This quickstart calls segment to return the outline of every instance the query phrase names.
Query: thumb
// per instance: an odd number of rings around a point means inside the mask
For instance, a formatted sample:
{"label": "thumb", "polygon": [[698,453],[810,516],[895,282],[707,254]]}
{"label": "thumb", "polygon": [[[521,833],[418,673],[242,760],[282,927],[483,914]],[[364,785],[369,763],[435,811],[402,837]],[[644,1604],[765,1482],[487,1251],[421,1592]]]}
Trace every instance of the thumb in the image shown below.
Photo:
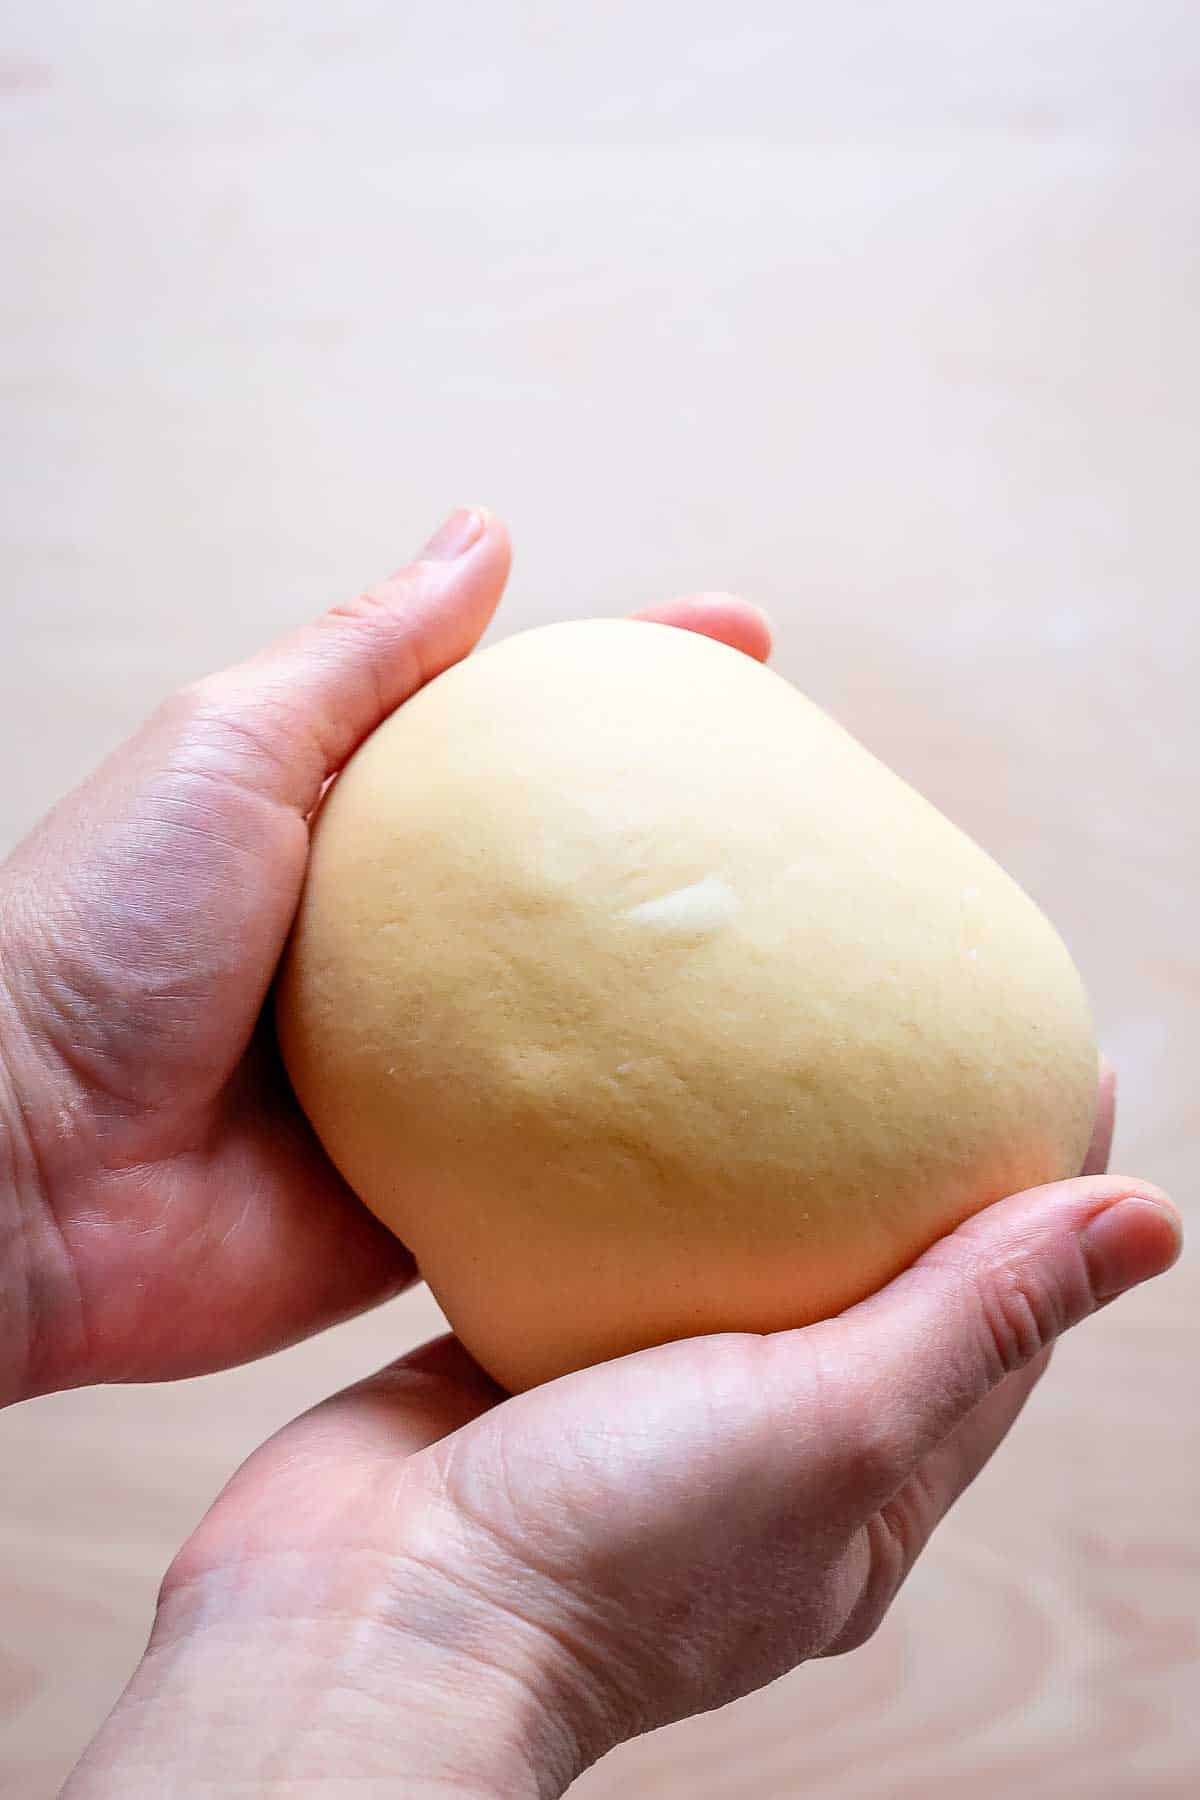
{"label": "thumb", "polygon": [[[247,1043],[296,906],[309,845],[304,823],[328,779],[381,721],[425,681],[467,654],[487,625],[506,582],[511,552],[504,527],[479,509],[453,513],[415,561],[380,585],[322,615],[249,660],[187,686],[44,821],[4,867],[8,920],[45,920],[26,955],[15,954],[27,1016],[60,1022],[70,1068],[101,1071],[101,1083],[125,1094],[133,1068],[143,1095],[146,1069],[156,1068],[173,1101],[185,1076],[204,1070],[204,1093],[223,1082]],[[58,946],[53,970],[41,950],[44,942]]]}
{"label": "thumb", "polygon": [[1182,1222],[1168,1198],[1152,1184],[1105,1176],[1083,1177],[1028,1191],[985,1209],[934,1246],[886,1288],[815,1331],[836,1335],[836,1361],[845,1378],[873,1400],[884,1484],[908,1472],[960,1425],[1006,1377],[1027,1367],[1061,1335],[1111,1299],[1171,1267],[1182,1247]]}
{"label": "thumb", "polygon": [[382,583],[337,606],[246,661],[197,682],[184,692],[187,703],[220,739],[223,773],[233,759],[237,773],[255,793],[306,814],[312,810],[326,781],[373,730],[413,692],[471,650],[489,622],[503,591],[512,557],[505,527],[481,508],[463,508],[450,515],[415,560]]}

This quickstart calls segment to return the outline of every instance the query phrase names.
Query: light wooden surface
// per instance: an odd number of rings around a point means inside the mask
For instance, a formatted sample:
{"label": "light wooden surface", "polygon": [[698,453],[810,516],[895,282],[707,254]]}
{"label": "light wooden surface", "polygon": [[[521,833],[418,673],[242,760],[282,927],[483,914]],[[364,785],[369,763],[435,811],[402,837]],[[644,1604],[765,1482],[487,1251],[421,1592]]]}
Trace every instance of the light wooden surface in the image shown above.
{"label": "light wooden surface", "polygon": [[[780,666],[989,847],[1045,905],[1077,950],[1124,1085],[1117,1161],[1191,1199],[1198,1136],[1196,489],[1200,406],[1200,11],[1188,0],[911,0],[905,6],[796,4],[387,4],[387,0],[61,5],[15,0],[0,63],[7,271],[0,295],[9,458],[3,492],[0,843],[18,833],[172,684],[229,659],[395,563],[456,500],[485,500],[511,519],[520,556],[501,628],[625,607],[691,585],[742,587],[776,615]],[[878,1639],[849,1660],[804,1670],[751,1700],[620,1751],[583,1781],[580,1795],[715,1800],[1184,1795],[1196,1791],[1200,1745],[1200,1432],[1197,1425],[1198,1266],[1194,1256],[1067,1343],[1010,1447],[948,1523]],[[163,1563],[230,1470],[274,1425],[434,1327],[432,1303],[419,1295],[267,1363],[176,1388],[76,1393],[16,1409],[0,1422],[0,1790],[27,1800],[51,1795],[137,1657]]]}

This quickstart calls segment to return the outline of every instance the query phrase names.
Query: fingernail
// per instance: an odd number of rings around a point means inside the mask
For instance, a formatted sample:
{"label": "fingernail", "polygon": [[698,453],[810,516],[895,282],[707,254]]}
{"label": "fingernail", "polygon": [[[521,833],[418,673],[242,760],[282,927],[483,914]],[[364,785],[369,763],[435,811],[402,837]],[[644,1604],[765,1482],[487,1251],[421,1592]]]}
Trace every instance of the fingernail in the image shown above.
{"label": "fingernail", "polygon": [[451,561],[467,552],[483,535],[487,522],[485,513],[479,508],[459,508],[450,515],[427,542],[420,554],[420,560]]}
{"label": "fingernail", "polygon": [[1108,1299],[1164,1272],[1178,1259],[1182,1246],[1182,1229],[1177,1215],[1167,1205],[1143,1195],[1130,1195],[1119,1200],[1091,1218],[1079,1237],[1096,1300]]}

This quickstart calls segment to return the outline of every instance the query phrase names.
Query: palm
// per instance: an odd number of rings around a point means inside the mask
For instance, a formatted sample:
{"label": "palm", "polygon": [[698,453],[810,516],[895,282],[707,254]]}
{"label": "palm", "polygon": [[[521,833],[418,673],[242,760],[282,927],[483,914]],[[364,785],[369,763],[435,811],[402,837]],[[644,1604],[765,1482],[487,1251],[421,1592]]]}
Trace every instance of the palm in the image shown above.
{"label": "palm", "polygon": [[[454,1337],[439,1339],[297,1420],[249,1459],[175,1561],[164,1583],[150,1652],[80,1772],[104,1780],[133,1757],[139,1770],[177,1770],[181,1730],[222,1789],[232,1770],[303,1783],[331,1779],[469,1792],[556,1793],[620,1739],[730,1700],[806,1658],[850,1650],[871,1634],[937,1522],[1003,1439],[1045,1363],[1051,1340],[1119,1292],[1167,1268],[1179,1249],[1178,1220],[1154,1189],[1093,1175],[1005,1200],[975,1217],[881,1292],[837,1318],[799,1331],[695,1339],[620,1358],[507,1400]],[[1112,1080],[1105,1078],[1088,1169],[1103,1167],[1111,1124]]]}
{"label": "palm", "polygon": [[[852,1650],[875,1630],[936,1524],[1005,1436],[1046,1363],[1044,1354],[979,1396],[964,1419],[950,1412],[932,1447],[915,1457],[902,1439],[894,1459],[880,1457],[871,1441],[871,1416],[887,1392],[871,1353],[871,1329],[849,1320],[766,1338],[736,1335],[687,1340],[583,1371],[506,1400],[453,1337],[440,1339],[298,1420],[249,1459],[174,1565],[165,1589],[168,1620],[174,1596],[193,1607],[196,1589],[227,1592],[231,1563],[251,1591],[286,1580],[269,1611],[274,1625],[305,1597],[321,1593],[335,1622],[364,1616],[388,1638],[407,1629],[409,1613],[437,1620],[439,1590],[482,1597],[477,1617],[453,1624],[449,1649],[476,1638],[519,1665],[523,1637],[568,1642],[579,1662],[611,1686],[601,1710],[644,1729],[738,1698],[804,1660]],[[415,1597],[396,1575],[411,1548],[417,1565]],[[929,1371],[917,1356],[907,1374],[914,1397]],[[515,1653],[495,1649],[518,1616]],[[418,1521],[415,1545],[405,1540],[406,1520]],[[262,1578],[243,1572],[261,1560]]]}
{"label": "palm", "polygon": [[1080,1229],[1130,1184],[1101,1178],[1112,1130],[1113,1082],[1106,1070],[1085,1177],[1011,1198],[970,1220],[877,1295],[826,1323],[764,1337],[736,1334],[686,1340],[589,1368],[508,1400],[453,1336],[434,1341],[295,1421],[248,1460],[175,1562],[164,1589],[165,1621],[195,1613],[197,1588],[219,1608],[234,1586],[268,1622],[274,1646],[294,1610],[309,1632],[314,1595],[329,1609],[328,1636],[346,1678],[351,1650],[382,1634],[390,1658],[415,1617],[458,1659],[464,1642],[486,1643],[489,1662],[508,1670],[524,1666],[529,1643],[569,1646],[568,1661],[608,1685],[598,1713],[636,1731],[734,1698],[806,1658],[849,1651],[871,1634],[942,1516],[1003,1440],[1045,1365],[1053,1336],[1084,1317],[1111,1291],[1167,1267],[1179,1244],[1160,1207],[1136,1201],[1098,1261],[1080,1255]]}
{"label": "palm", "polygon": [[[84,788],[61,805],[6,869],[10,942],[34,916],[31,952],[10,959],[33,972],[14,986],[36,1061],[25,1112],[43,1123],[35,1157],[46,1192],[45,1238],[63,1251],[90,1379],[146,1379],[200,1372],[264,1353],[387,1296],[414,1276],[412,1258],[356,1201],[325,1156],[289,1091],[264,1007],[300,894],[308,847],[307,818],[326,780],[366,734],[422,680],[468,651],[492,612],[507,573],[507,541],[493,525],[469,555],[450,563],[424,562],[260,659],[181,695]],[[765,654],[761,626],[749,608],[687,600],[657,613]],[[41,1378],[49,1384],[69,1377],[52,1365]]]}

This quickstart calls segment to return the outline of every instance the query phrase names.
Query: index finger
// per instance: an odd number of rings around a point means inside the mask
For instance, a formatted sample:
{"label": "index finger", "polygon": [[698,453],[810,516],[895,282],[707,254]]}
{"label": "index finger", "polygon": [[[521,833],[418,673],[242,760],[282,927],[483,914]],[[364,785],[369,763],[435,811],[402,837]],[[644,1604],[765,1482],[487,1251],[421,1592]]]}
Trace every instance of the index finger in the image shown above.
{"label": "index finger", "polygon": [[772,637],[770,621],[761,609],[737,595],[716,591],[694,593],[652,606],[633,615],[637,619],[676,626],[720,641],[764,663],[771,653]]}
{"label": "index finger", "polygon": [[1116,1089],[1116,1072],[1106,1057],[1102,1053],[1099,1060],[1098,1099],[1091,1141],[1081,1171],[1084,1176],[1100,1175],[1107,1171],[1111,1150],[1115,1119]]}

